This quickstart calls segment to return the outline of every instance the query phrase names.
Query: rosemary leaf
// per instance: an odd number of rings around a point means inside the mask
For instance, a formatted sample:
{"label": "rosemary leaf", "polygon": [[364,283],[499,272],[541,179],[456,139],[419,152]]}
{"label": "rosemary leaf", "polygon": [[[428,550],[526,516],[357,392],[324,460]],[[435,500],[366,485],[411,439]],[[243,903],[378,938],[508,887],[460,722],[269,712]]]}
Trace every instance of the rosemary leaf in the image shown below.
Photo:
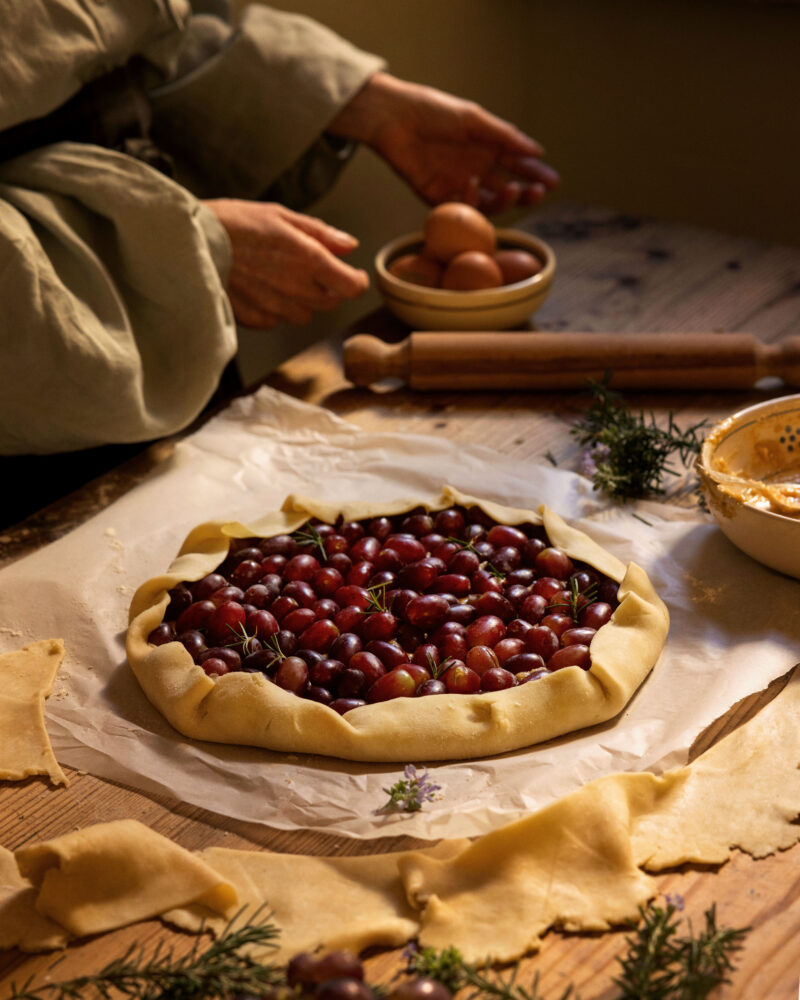
{"label": "rosemary leaf", "polygon": [[625,406],[620,395],[609,388],[610,372],[601,382],[589,381],[594,399],[583,416],[569,432],[587,449],[584,458],[584,471],[592,480],[595,489],[613,498],[622,500],[662,495],[665,491],[664,478],[681,474],[670,463],[675,454],[685,467],[700,450],[703,440],[704,420],[682,431],[676,423],[672,412],[667,416],[667,428],[659,427],[653,415],[646,417],[644,413],[634,414]]}
{"label": "rosemary leaf", "polygon": [[279,931],[268,915],[265,920],[238,927],[234,926],[236,918],[206,950],[201,952],[195,947],[183,958],[174,958],[172,950],[156,949],[148,959],[143,950],[132,946],[122,957],[114,959],[99,972],[32,988],[30,980],[19,989],[13,984],[11,1000],[109,1000],[120,995],[138,1000],[157,1000],[166,996],[173,1000],[204,1000],[208,998],[223,998],[242,993],[266,997],[273,988],[286,982],[283,971],[276,966],[258,961],[245,950],[255,945],[273,947]]}

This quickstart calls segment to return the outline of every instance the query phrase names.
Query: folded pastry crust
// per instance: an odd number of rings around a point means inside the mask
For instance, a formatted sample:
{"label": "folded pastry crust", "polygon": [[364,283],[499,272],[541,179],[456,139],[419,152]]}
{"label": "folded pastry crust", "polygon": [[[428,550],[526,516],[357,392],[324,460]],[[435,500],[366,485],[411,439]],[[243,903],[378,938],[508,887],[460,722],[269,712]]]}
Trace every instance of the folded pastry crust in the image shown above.
{"label": "folded pastry crust", "polygon": [[[334,505],[295,495],[289,496],[280,510],[248,524],[220,521],[204,523],[191,531],[168,572],[139,586],[132,602],[127,640],[128,661],[148,699],[180,733],[192,739],[257,746],[279,751],[309,753],[362,761],[389,762],[473,759],[511,751],[610,720],[619,713],[656,663],[668,632],[669,614],[643,570],[632,562],[626,565],[544,506],[537,511],[501,506],[445,487],[439,501],[430,505],[411,498],[394,503]],[[233,672],[212,680],[178,642],[152,646],[146,638],[161,621],[169,601],[167,591],[182,581],[194,581],[213,571],[226,556],[230,538],[268,537],[294,531],[313,516],[332,523],[341,514],[347,521],[397,514],[422,506],[433,512],[456,504],[479,507],[499,523],[543,525],[552,544],[619,582],[619,604],[610,621],[597,632],[591,646],[592,668],[566,667],[538,680],[501,691],[467,695],[449,694],[418,698],[401,698],[360,707],[343,716],[327,707],[285,691],[260,674]]]}

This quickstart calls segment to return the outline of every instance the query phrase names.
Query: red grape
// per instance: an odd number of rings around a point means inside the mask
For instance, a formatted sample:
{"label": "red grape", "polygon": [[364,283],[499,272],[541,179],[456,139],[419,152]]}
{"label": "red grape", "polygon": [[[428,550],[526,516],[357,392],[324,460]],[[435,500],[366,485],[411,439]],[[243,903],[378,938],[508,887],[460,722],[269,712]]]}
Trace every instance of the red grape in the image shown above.
{"label": "red grape", "polygon": [[552,655],[547,661],[547,666],[548,670],[553,671],[570,666],[578,666],[584,669],[588,669],[591,665],[591,659],[589,646],[581,644],[566,646],[556,651]]}
{"label": "red grape", "polygon": [[599,629],[609,621],[613,613],[613,610],[610,604],[598,601],[588,605],[580,612],[579,619],[581,625],[589,628]]}
{"label": "red grape", "polygon": [[320,567],[319,561],[312,555],[308,553],[300,553],[289,559],[283,570],[283,576],[287,581],[294,580],[300,580],[308,582],[312,579],[315,573]]}
{"label": "red grape", "polygon": [[368,686],[372,684],[386,673],[385,667],[379,658],[372,653],[363,650],[354,654],[351,658],[348,664],[348,669],[356,670],[364,676],[365,681]]}
{"label": "red grape", "polygon": [[481,686],[481,678],[475,671],[471,669],[462,661],[457,660],[440,676],[447,689],[448,693],[468,694],[477,692]]}
{"label": "red grape", "polygon": [[331,619],[317,619],[300,633],[298,640],[301,647],[321,652],[327,652],[334,641],[339,635],[339,630]]}
{"label": "red grape", "polygon": [[[491,647],[484,645],[475,645],[468,650],[466,657],[466,665],[480,676],[488,670],[500,666],[498,655]],[[508,640],[501,640],[504,642]]]}
{"label": "red grape", "polygon": [[545,576],[555,577],[561,580],[567,579],[574,571],[574,566],[572,561],[563,550],[553,547],[548,547],[539,552],[536,557],[534,566],[537,572]]}
{"label": "red grape", "polygon": [[298,635],[306,629],[316,621],[316,616],[311,608],[305,608],[301,607],[291,611],[280,621],[283,628],[291,631]]}
{"label": "red grape", "polygon": [[397,620],[391,612],[385,611],[368,613],[361,622],[360,629],[361,635],[367,642],[378,639],[389,640],[394,636],[397,626]]}
{"label": "red grape", "polygon": [[486,671],[480,678],[481,691],[497,691],[506,689],[515,686],[516,682],[514,674],[502,667],[496,667]]}
{"label": "red grape", "polygon": [[435,627],[445,620],[450,606],[446,599],[441,595],[430,594],[420,596],[411,600],[406,607],[405,614],[407,621],[412,625],[427,628]]}
{"label": "red grape", "polygon": [[500,640],[495,646],[494,651],[495,655],[500,665],[504,665],[506,660],[514,656],[526,651],[526,645],[523,638],[515,637],[511,637]]}
{"label": "red grape", "polygon": [[350,697],[338,697],[330,703],[329,707],[341,715],[356,708],[364,706],[367,703],[361,699]]}
{"label": "red grape", "polygon": [[202,668],[208,676],[222,676],[230,672],[231,669],[226,662],[219,658],[213,657],[206,660],[202,663]]}
{"label": "red grape", "polygon": [[316,595],[320,597],[326,597],[335,593],[344,583],[344,578],[339,570],[331,566],[327,566],[319,569],[315,572],[311,580],[311,585]]}
{"label": "red grape", "polygon": [[368,688],[367,699],[372,702],[378,702],[393,699],[399,697],[407,697],[413,695],[416,689],[415,679],[405,667],[397,667],[380,677]]}
{"label": "red grape", "polygon": [[296,694],[302,692],[308,684],[308,667],[304,660],[296,656],[287,656],[278,666],[275,677],[275,683],[280,687]]}
{"label": "red grape", "polygon": [[589,646],[597,630],[590,627],[582,627],[570,628],[564,631],[560,637],[562,646],[567,646],[579,644]]}
{"label": "red grape", "polygon": [[434,526],[436,530],[449,537],[459,537],[465,526],[465,519],[462,513],[454,508],[446,508],[436,513],[434,517]]}
{"label": "red grape", "polygon": [[559,637],[568,629],[574,627],[574,620],[567,614],[555,612],[545,616],[541,621],[541,625],[546,626]]}
{"label": "red grape", "polygon": [[163,645],[174,640],[175,636],[174,630],[172,625],[168,623],[163,623],[155,627],[148,635],[147,642],[155,646]]}
{"label": "red grape", "polygon": [[203,599],[194,602],[180,614],[176,622],[176,631],[179,633],[202,628],[206,625],[210,617],[216,610],[216,606],[208,599]]}
{"label": "red grape", "polygon": [[496,524],[488,530],[487,539],[494,547],[513,547],[518,550],[525,545],[528,540],[526,535],[518,528],[508,525]]}
{"label": "red grape", "polygon": [[347,664],[353,655],[362,649],[362,641],[360,637],[354,633],[350,632],[340,632],[340,635],[335,639],[328,652],[331,657],[338,659]]}
{"label": "red grape", "polygon": [[505,625],[501,618],[491,615],[485,615],[476,619],[467,626],[466,636],[468,647],[479,645],[486,645],[492,647],[498,642],[505,637],[506,629]]}
{"label": "red grape", "polygon": [[548,626],[541,624],[533,626],[526,634],[524,640],[525,646],[528,651],[539,654],[546,661],[553,655],[560,646],[560,641],[558,636]]}

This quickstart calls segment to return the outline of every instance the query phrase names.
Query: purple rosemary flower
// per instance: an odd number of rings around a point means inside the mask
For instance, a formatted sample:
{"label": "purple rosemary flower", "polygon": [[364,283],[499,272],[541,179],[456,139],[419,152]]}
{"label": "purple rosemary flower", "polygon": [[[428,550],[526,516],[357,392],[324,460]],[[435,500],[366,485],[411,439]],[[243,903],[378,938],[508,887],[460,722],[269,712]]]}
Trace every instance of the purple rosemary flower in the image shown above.
{"label": "purple rosemary flower", "polygon": [[412,764],[407,764],[404,769],[404,778],[384,790],[389,795],[389,802],[375,812],[399,811],[413,812],[420,810],[425,802],[434,800],[438,798],[441,787],[430,780],[427,770],[423,768],[419,770]]}

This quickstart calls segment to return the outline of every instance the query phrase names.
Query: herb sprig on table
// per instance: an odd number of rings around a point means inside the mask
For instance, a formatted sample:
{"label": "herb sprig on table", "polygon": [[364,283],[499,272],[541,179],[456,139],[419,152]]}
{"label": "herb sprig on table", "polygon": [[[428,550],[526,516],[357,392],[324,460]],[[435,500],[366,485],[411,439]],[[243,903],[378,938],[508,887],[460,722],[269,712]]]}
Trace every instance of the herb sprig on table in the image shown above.
{"label": "herb sprig on table", "polygon": [[20,988],[13,986],[11,1000],[109,1000],[122,996],[138,1000],[214,1000],[248,994],[257,997],[268,996],[275,987],[285,983],[285,971],[279,966],[258,961],[248,951],[252,946],[273,947],[280,931],[269,917],[237,927],[235,918],[218,938],[203,952],[195,945],[188,954],[176,959],[171,949],[156,948],[149,958],[142,949],[135,946],[96,973],[56,983],[51,982],[32,988],[30,980]]}
{"label": "herb sprig on table", "polygon": [[413,764],[407,764],[404,769],[404,777],[391,786],[383,789],[389,797],[387,803],[375,812],[381,812],[398,811],[415,812],[420,810],[425,802],[435,800],[440,797],[437,793],[441,792],[441,787],[431,781],[426,768],[418,769]]}
{"label": "herb sprig on table", "polygon": [[[171,950],[156,950],[149,959],[141,949],[133,948],[96,973],[32,988],[30,981],[21,988],[13,987],[11,1000],[106,1000],[122,996],[140,1000],[234,1000],[239,997],[300,999],[302,993],[288,986],[284,967],[257,961],[248,950],[254,945],[273,946],[279,930],[269,917],[237,928],[233,923],[204,952],[195,947],[184,957],[175,959]],[[674,904],[662,908],[653,904],[641,910],[641,921],[626,940],[629,948],[619,961],[622,969],[614,984],[622,991],[615,1000],[705,1000],[714,988],[728,981],[735,953],[741,948],[747,929],[718,928],[714,907],[705,912],[705,927],[697,935],[679,936]],[[452,992],[462,991],[463,1000],[580,1000],[570,984],[555,998],[542,995],[537,974],[529,988],[516,983],[518,967],[497,974],[465,961],[454,947],[438,950],[411,946],[406,952],[408,974],[436,979]],[[374,988],[376,998],[384,995],[384,988]]]}
{"label": "herb sprig on table", "polygon": [[615,499],[634,499],[665,494],[664,477],[680,475],[669,463],[676,454],[685,467],[699,453],[703,440],[704,420],[682,431],[676,424],[672,413],[668,414],[666,427],[659,427],[652,413],[648,418],[644,413],[633,414],[625,405],[620,394],[608,388],[611,374],[607,373],[602,382],[590,381],[593,399],[585,414],[569,432],[586,448],[583,470],[592,480],[595,489]]}
{"label": "herb sprig on table", "polygon": [[[614,1000],[705,1000],[714,988],[726,982],[734,967],[732,958],[742,945],[747,929],[718,928],[713,905],[705,914],[705,927],[698,934],[678,935],[678,922],[674,917],[677,908],[670,903],[663,908],[654,904],[640,908],[641,921],[626,941],[628,948],[626,954],[618,960],[623,972],[613,981],[622,992]],[[540,993],[538,974],[528,989],[516,983],[517,968],[495,975],[464,961],[456,948],[443,949],[424,948],[409,952],[408,971],[439,980],[452,991],[465,990],[464,1000],[553,1000]],[[569,984],[557,1000],[579,1000],[573,986]]]}

